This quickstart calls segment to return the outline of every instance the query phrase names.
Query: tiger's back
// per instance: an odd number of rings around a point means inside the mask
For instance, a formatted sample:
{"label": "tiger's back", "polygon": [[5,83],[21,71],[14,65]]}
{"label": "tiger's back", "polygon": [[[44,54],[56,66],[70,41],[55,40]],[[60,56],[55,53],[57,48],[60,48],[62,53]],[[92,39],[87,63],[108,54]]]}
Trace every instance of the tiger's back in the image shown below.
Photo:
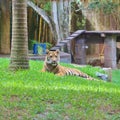
{"label": "tiger's back", "polygon": [[91,80],[93,80],[93,78],[88,75],[85,73],[84,73],[81,71],[77,69],[65,67],[63,66],[59,66],[59,72],[58,72],[61,76],[68,75],[76,76],[85,78]]}

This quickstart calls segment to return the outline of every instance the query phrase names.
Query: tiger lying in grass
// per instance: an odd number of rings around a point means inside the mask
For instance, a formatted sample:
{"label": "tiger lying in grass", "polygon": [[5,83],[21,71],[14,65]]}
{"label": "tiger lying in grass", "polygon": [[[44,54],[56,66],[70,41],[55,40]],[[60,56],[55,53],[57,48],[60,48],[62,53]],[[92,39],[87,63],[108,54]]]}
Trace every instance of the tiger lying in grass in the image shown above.
{"label": "tiger lying in grass", "polygon": [[72,75],[81,77],[91,80],[95,79],[82,72],[76,69],[72,68],[65,67],[60,65],[59,63],[60,59],[59,50],[53,51],[51,51],[47,50],[46,53],[45,61],[44,62],[44,66],[42,70],[42,72],[51,72],[57,75],[61,76],[68,75]]}

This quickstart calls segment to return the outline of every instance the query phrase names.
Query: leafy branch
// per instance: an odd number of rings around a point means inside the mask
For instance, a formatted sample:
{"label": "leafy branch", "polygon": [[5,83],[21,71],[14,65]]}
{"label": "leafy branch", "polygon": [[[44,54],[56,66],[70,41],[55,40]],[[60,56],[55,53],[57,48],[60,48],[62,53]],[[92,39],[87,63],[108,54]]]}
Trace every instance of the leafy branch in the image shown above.
{"label": "leafy branch", "polygon": [[105,14],[111,14],[117,11],[117,10],[120,5],[119,3],[115,2],[114,2],[111,0],[101,0],[103,1],[97,0],[93,0],[90,2],[89,2],[87,6],[83,5],[85,4],[79,0],[76,0],[76,3],[78,6],[80,8],[75,11],[84,10],[94,10],[98,12],[101,11]]}

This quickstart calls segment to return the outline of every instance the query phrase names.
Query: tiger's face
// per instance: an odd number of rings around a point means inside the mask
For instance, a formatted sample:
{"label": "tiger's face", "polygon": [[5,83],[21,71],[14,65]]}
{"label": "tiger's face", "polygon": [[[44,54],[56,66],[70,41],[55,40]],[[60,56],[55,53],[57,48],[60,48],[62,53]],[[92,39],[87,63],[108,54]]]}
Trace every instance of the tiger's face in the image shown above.
{"label": "tiger's face", "polygon": [[59,51],[60,50],[52,51],[47,50],[46,52],[46,56],[45,61],[46,63],[52,65],[53,66],[57,66],[59,62],[60,58]]}

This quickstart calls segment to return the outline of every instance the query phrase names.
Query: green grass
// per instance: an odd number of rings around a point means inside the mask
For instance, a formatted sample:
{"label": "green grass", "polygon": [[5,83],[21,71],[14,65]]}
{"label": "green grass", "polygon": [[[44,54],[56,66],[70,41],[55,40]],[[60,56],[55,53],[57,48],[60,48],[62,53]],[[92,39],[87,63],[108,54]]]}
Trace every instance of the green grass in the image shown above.
{"label": "green grass", "polygon": [[[120,120],[120,71],[118,70],[113,71],[113,79],[112,83],[100,81],[89,81],[82,78],[71,76],[59,77],[54,75],[50,73],[43,73],[39,71],[42,69],[43,62],[39,61],[30,61],[30,70],[11,72],[8,69],[9,63],[9,59],[0,59],[0,120],[57,120]],[[88,66],[85,68],[78,68],[94,77],[95,71],[100,70],[97,68],[93,68]],[[66,63],[62,65],[68,66]],[[70,67],[74,67],[71,64]]]}

